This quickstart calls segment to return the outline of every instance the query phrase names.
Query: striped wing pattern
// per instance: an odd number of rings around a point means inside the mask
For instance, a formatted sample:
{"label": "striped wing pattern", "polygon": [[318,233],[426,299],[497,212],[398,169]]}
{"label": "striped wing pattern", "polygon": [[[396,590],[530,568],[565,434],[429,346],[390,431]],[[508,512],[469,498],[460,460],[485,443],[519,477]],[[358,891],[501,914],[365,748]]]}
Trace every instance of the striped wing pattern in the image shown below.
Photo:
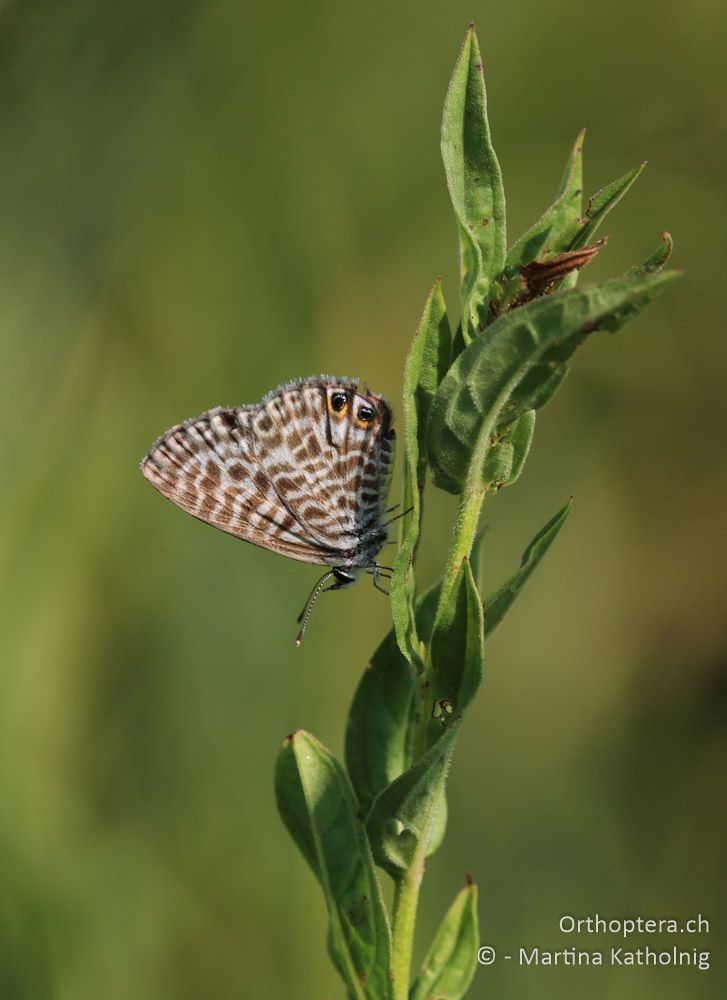
{"label": "striped wing pattern", "polygon": [[[356,394],[356,382],[325,377],[292,383],[270,393],[259,405],[213,409],[168,431],[154,445],[141,464],[144,475],[162,494],[196,517],[242,539],[303,561],[341,567],[371,566],[387,534],[380,524],[390,479],[393,443],[389,408],[379,396]],[[335,394],[347,396],[345,410],[338,415],[330,402]],[[376,413],[368,425],[361,423],[358,412]]]}

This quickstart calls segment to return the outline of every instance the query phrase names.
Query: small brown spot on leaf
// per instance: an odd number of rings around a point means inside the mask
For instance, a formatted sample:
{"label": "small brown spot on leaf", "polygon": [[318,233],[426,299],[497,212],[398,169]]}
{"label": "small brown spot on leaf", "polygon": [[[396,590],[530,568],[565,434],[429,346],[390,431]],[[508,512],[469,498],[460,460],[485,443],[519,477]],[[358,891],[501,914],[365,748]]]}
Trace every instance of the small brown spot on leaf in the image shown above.
{"label": "small brown spot on leaf", "polygon": [[489,218],[483,218],[481,223],[483,226],[487,226],[489,223]]}

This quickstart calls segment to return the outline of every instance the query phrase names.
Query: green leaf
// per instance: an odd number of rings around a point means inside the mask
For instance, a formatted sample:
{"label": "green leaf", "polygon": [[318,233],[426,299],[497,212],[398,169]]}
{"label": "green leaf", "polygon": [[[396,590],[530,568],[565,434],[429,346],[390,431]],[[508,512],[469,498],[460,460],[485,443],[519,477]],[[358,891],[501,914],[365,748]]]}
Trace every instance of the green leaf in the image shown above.
{"label": "green leaf", "polygon": [[[368,814],[374,798],[411,764],[409,704],[414,688],[411,668],[398,648],[393,628],[380,644],[357,687],[348,716],[345,737],[345,759],[347,771],[364,814]],[[416,610],[416,626],[422,642],[429,644],[441,586],[438,582],[418,600]]]}
{"label": "green leaf", "polygon": [[531,228],[515,242],[508,252],[504,271],[507,277],[513,277],[522,266],[534,261],[542,254],[556,254],[566,249],[577,233],[581,225],[583,181],[582,156],[585,128],[578,134],[554,202]]}
{"label": "green leaf", "polygon": [[673,251],[673,240],[669,232],[663,231],[661,234],[661,242],[658,248],[640,265],[638,265],[626,271],[626,276],[632,276],[659,271],[663,268],[671,256]]}
{"label": "green leaf", "polygon": [[524,584],[538,565],[564,524],[572,505],[572,498],[552,517],[530,543],[523,554],[520,566],[517,571],[496,590],[485,602],[485,631],[488,638],[503,618],[515,600]]}
{"label": "green leaf", "polygon": [[505,201],[500,168],[491,140],[487,112],[482,60],[473,25],[470,24],[451,79],[445,103],[441,135],[441,149],[450,196],[458,223],[463,314],[462,335],[465,343],[469,343],[485,320],[487,303],[492,283],[500,274],[504,266],[506,241],[505,216]]}
{"label": "green leaf", "polygon": [[613,182],[607,185],[590,198],[582,226],[573,238],[567,250],[575,250],[590,243],[596,231],[607,214],[616,206],[643,171],[647,161],[644,161]]}
{"label": "green leaf", "polygon": [[483,464],[483,482],[487,484],[488,490],[495,492],[501,488],[510,485],[516,481],[521,472],[528,454],[535,428],[535,410],[527,410],[499,435],[496,442],[490,448]]}
{"label": "green leaf", "polygon": [[345,758],[347,770],[363,812],[367,814],[376,796],[406,769],[409,763],[407,742],[409,710],[413,685],[411,669],[398,647],[393,628],[378,647],[356,690],[348,716],[345,738]]}
{"label": "green leaf", "polygon": [[446,831],[448,816],[448,808],[446,794],[446,789],[442,788],[438,801],[435,806],[430,832],[427,843],[426,856],[428,857],[434,854],[439,848],[443,842]]}
{"label": "green leaf", "polygon": [[375,861],[396,879],[409,867],[418,849],[423,846],[427,849],[433,847],[441,837],[442,818],[440,813],[444,788],[458,727],[454,724],[417,762],[381,792],[374,802],[367,820],[367,830]]}
{"label": "green leaf", "polygon": [[328,943],[332,959],[347,985],[350,997],[360,1000],[380,1000],[391,996],[390,963],[390,930],[368,841],[351,784],[340,765],[323,745],[307,732],[299,730],[285,740],[278,755],[275,779],[276,798],[283,821],[322,886],[330,916]]}
{"label": "green leaf", "polygon": [[464,340],[462,332],[462,325],[460,321],[458,325],[452,341],[452,350],[451,361],[453,362],[465,348],[467,345]]}
{"label": "green leaf", "polygon": [[439,278],[430,292],[406,362],[404,377],[404,403],[405,435],[403,511],[401,543],[395,562],[391,588],[392,614],[400,649],[411,662],[419,663],[419,642],[416,632],[414,609],[415,590],[414,559],[421,525],[422,501],[426,464],[424,437],[428,413],[437,388],[448,368],[451,350],[451,336]]}
{"label": "green leaf", "polygon": [[421,970],[410,991],[409,1000],[461,1000],[471,983],[477,967],[477,952],[479,945],[479,931],[477,911],[477,886],[468,883],[458,894],[439,927],[422,965]]}
{"label": "green leaf", "polygon": [[502,485],[507,486],[511,485],[519,478],[528,455],[534,434],[536,419],[536,412],[534,408],[524,411],[511,426],[508,433],[513,450],[512,463],[509,476]]}
{"label": "green leaf", "polygon": [[[486,529],[481,529],[477,534],[473,543],[470,555],[470,564],[473,578],[478,589],[480,585],[482,566],[485,554],[484,551],[484,541],[486,534]],[[439,590],[441,587],[441,579],[435,586]]]}
{"label": "green leaf", "polygon": [[484,619],[482,603],[468,559],[462,562],[447,605],[439,608],[432,635],[430,652],[432,673],[431,699],[434,706],[442,709],[428,725],[428,740],[430,744],[441,737],[442,725],[448,723],[448,715],[454,723],[458,720],[471,702],[482,681],[484,669]]}
{"label": "green leaf", "polygon": [[542,297],[502,316],[489,327],[487,337],[478,338],[470,344],[451,367],[442,382],[431,407],[427,431],[427,449],[434,484],[451,492],[461,492],[471,462],[476,459],[483,467],[489,448],[497,441],[497,434],[527,410],[539,408],[552,396],[567,371],[565,364],[576,349],[593,331],[601,329],[613,332],[638,313],[668,284],[678,276],[678,272],[671,271],[620,279]]}

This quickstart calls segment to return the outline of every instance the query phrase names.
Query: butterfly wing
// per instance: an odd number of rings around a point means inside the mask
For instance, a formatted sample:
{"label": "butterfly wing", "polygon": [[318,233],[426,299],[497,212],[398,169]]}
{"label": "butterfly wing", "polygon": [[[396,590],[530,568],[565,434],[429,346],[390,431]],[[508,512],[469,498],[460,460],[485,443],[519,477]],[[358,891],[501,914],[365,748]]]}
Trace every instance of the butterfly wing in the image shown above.
{"label": "butterfly wing", "polygon": [[259,463],[279,496],[283,496],[292,513],[321,544],[348,550],[355,545],[355,524],[346,483],[342,482],[337,471],[338,451],[330,437],[328,422],[326,386],[312,381],[283,387],[264,399],[253,418],[254,445]]}
{"label": "butterfly wing", "polygon": [[142,462],[142,472],[149,482],[172,502],[197,518],[241,539],[302,561],[330,565],[340,563],[341,552],[311,535],[292,509],[282,501],[280,495],[260,465],[253,446],[252,427],[256,407],[242,407],[234,409],[216,408],[171,429],[156,442]]}
{"label": "butterfly wing", "polygon": [[[253,437],[257,460],[278,494],[310,535],[321,544],[345,551],[344,565],[370,565],[383,540],[380,529],[381,515],[388,491],[393,453],[393,433],[390,429],[391,415],[387,404],[379,397],[357,395],[355,382],[322,378],[306,380],[283,387],[266,397],[253,416]],[[371,416],[367,422],[359,418],[362,407]],[[378,533],[379,540],[373,549],[370,540]]]}

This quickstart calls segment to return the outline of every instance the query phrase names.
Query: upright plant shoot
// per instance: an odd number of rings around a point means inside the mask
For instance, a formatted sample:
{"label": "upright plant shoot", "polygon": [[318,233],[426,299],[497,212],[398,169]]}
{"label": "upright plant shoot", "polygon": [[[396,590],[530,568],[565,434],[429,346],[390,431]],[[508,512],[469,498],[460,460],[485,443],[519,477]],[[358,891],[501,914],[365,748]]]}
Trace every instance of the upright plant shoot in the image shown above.
{"label": "upright plant shoot", "polygon": [[[678,275],[663,269],[673,245],[667,232],[648,261],[613,280],[579,287],[579,272],[606,244],[595,238],[599,226],[642,172],[642,163],[582,202],[583,131],[577,136],[554,201],[533,226],[507,248],[503,180],[490,136],[482,61],[473,25],[469,27],[452,76],[443,115],[441,149],[459,242],[461,318],[453,332],[439,280],[431,287],[404,371],[403,516],[391,592],[393,628],[376,649],[354,695],[346,726],[344,768],[312,735],[300,730],[284,740],[276,767],[276,795],[283,820],[322,887],[330,915],[328,949],[352,1000],[458,1000],[465,995],[475,971],[478,937],[477,888],[469,878],[445,914],[418,972],[411,969],[418,898],[425,862],[441,843],[447,822],[446,783],[460,725],[482,682],[486,640],[503,618],[565,522],[571,503],[565,503],[527,546],[515,572],[484,600],[478,591],[475,541],[481,508],[487,496],[513,484],[520,475],[533,439],[537,412],[553,397],[568,371],[576,350],[598,331],[614,332],[635,316]],[[415,568],[426,481],[460,498],[442,578],[423,593],[417,585]],[[394,907],[387,913],[380,886],[381,871],[394,881]]]}

